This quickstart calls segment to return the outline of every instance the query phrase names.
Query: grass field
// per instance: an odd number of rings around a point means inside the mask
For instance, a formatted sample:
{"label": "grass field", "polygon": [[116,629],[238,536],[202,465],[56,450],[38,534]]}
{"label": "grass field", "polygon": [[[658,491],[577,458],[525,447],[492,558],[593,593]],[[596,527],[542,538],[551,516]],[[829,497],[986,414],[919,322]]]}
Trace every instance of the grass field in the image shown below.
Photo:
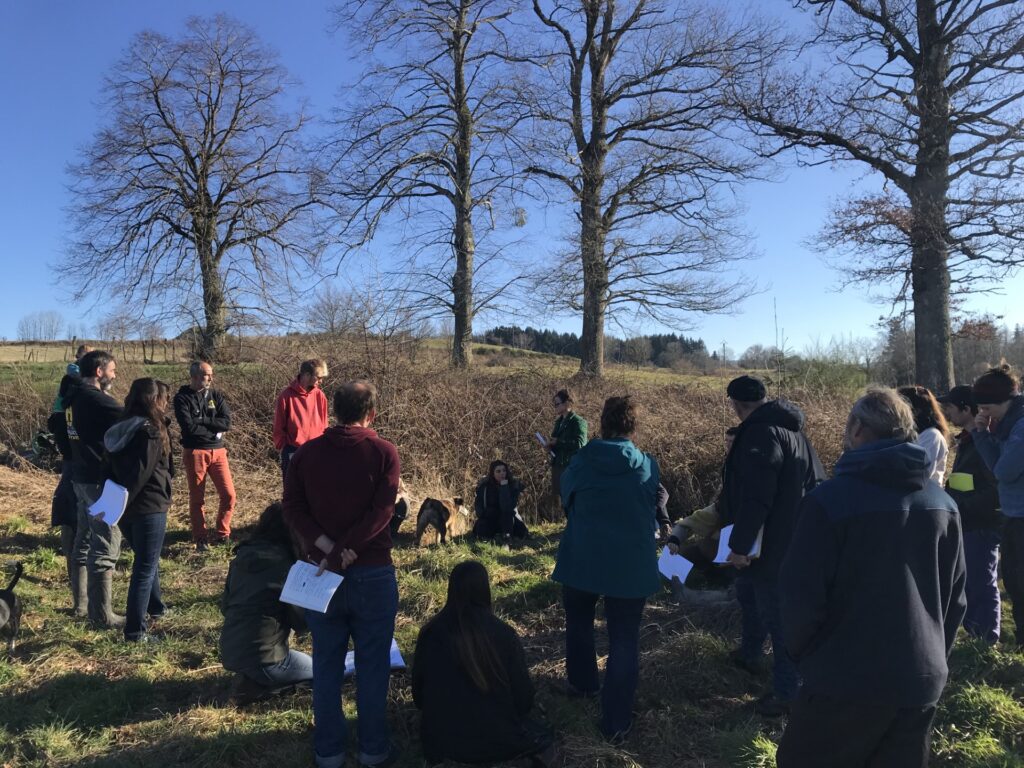
{"label": "grass field", "polygon": [[[4,768],[80,766],[276,766],[311,766],[311,706],[308,692],[245,708],[228,704],[230,677],[218,664],[219,600],[230,554],[224,547],[197,555],[187,541],[183,488],[177,488],[164,554],[162,574],[164,596],[174,612],[154,629],[164,640],[155,646],[136,647],[122,643],[118,633],[95,631],[68,615],[67,583],[55,533],[48,528],[49,497],[57,477],[36,471],[16,472],[0,466],[0,563],[25,562],[26,572],[18,591],[26,605],[21,643],[13,661],[0,661],[0,763]],[[566,766],[668,766],[713,768],[772,766],[782,724],[755,717],[751,702],[768,680],[752,678],[729,665],[726,657],[738,634],[738,618],[733,606],[679,606],[667,591],[650,602],[644,617],[637,725],[623,749],[611,749],[598,737],[596,704],[563,699],[555,690],[563,676],[562,621],[558,587],[549,580],[560,528],[551,525],[537,529],[529,546],[509,552],[487,545],[460,543],[447,548],[414,549],[404,532],[395,551],[401,599],[396,639],[409,662],[419,626],[443,604],[448,571],[457,562],[470,556],[484,561],[491,573],[497,612],[520,631],[538,690],[538,710],[560,733]],[[972,768],[1020,768],[1024,763],[1024,656],[961,641],[954,653],[952,681],[942,704],[934,749],[934,764]],[[392,732],[404,750],[401,766],[420,766],[417,715],[411,701],[406,672],[393,677],[390,696]],[[240,525],[251,520],[277,491],[278,476],[271,470],[236,473]],[[124,606],[128,573],[117,573],[115,601]],[[350,683],[344,693],[350,725],[355,716]],[[308,636],[296,642],[308,652]]]}

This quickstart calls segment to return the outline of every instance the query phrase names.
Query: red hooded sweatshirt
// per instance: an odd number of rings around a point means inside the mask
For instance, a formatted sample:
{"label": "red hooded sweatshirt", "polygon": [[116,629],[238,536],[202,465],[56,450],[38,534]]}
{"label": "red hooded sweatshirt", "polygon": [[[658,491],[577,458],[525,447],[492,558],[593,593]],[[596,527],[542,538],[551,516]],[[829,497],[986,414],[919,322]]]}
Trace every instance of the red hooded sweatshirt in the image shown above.
{"label": "red hooded sweatshirt", "polygon": [[276,403],[273,428],[273,440],[276,450],[281,451],[288,445],[297,447],[323,434],[328,424],[328,405],[326,396],[318,386],[308,391],[302,387],[297,378],[279,394]]}
{"label": "red hooded sweatshirt", "polygon": [[[398,491],[400,471],[400,461],[395,446],[379,437],[371,428],[348,425],[329,428],[323,435],[305,444],[293,455],[285,480],[283,507],[286,521],[297,534],[305,552],[317,564],[326,555],[329,570],[341,572],[341,549],[352,549],[357,555],[355,566],[390,565],[392,541],[389,527]],[[331,552],[323,552],[313,544],[322,533],[336,543]]]}

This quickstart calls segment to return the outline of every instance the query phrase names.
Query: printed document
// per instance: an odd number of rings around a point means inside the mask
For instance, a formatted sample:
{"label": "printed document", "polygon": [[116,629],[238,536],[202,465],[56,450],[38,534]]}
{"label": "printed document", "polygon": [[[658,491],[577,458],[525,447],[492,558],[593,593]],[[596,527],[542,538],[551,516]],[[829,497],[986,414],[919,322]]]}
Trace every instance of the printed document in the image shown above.
{"label": "printed document", "polygon": [[322,613],[326,611],[331,600],[343,580],[341,575],[326,570],[317,577],[318,565],[298,560],[290,569],[280,597],[280,601]]}
{"label": "printed document", "polygon": [[92,516],[101,518],[104,523],[109,526],[115,526],[124,513],[128,502],[129,490],[107,478],[104,484],[100,497],[89,507],[89,511]]}
{"label": "printed document", "polygon": [[693,567],[693,563],[679,554],[672,555],[667,546],[662,551],[658,563],[659,571],[664,577],[670,581],[676,576],[679,580],[680,584],[684,584],[686,579]]}
{"label": "printed document", "polygon": [[[721,529],[720,534],[718,552],[713,562],[723,564],[727,562],[727,558],[730,552],[729,543],[729,539],[733,530],[734,525],[728,525]],[[759,557],[761,548],[763,533],[763,526],[759,531],[750,551],[747,557],[754,558]]]}

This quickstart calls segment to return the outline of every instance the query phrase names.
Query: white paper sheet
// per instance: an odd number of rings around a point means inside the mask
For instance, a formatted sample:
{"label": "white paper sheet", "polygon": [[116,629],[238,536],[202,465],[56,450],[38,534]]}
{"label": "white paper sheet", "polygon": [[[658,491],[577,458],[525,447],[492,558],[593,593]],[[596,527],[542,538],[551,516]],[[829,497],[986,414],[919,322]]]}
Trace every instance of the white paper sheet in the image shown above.
{"label": "white paper sheet", "polygon": [[693,567],[693,563],[682,556],[677,554],[673,555],[666,546],[662,551],[658,563],[659,571],[665,578],[671,581],[673,577],[678,577],[680,584],[684,584],[686,579]]}
{"label": "white paper sheet", "polygon": [[544,437],[540,432],[535,432],[535,437],[542,447],[547,447],[547,441]]}
{"label": "white paper sheet", "polygon": [[[733,530],[734,525],[728,525],[721,529],[719,539],[719,545],[717,554],[714,560],[715,563],[723,564],[727,562],[727,558],[730,552],[729,543],[729,539]],[[748,557],[753,558],[759,557],[760,553],[763,535],[763,526],[759,531]]]}
{"label": "white paper sheet", "polygon": [[[392,638],[390,653],[390,664],[392,669],[398,669],[405,668],[406,665],[400,651],[396,640]],[[350,650],[346,655],[345,662],[345,677],[349,676],[355,673],[355,655],[354,650]]]}
{"label": "white paper sheet", "polygon": [[332,598],[344,579],[341,575],[325,570],[320,576],[316,575],[319,566],[303,561],[297,561],[290,569],[280,597],[280,601],[319,612],[325,612]]}
{"label": "white paper sheet", "polygon": [[124,513],[128,502],[129,490],[107,478],[104,484],[100,497],[88,508],[91,515],[101,518],[106,525],[111,526],[116,525]]}

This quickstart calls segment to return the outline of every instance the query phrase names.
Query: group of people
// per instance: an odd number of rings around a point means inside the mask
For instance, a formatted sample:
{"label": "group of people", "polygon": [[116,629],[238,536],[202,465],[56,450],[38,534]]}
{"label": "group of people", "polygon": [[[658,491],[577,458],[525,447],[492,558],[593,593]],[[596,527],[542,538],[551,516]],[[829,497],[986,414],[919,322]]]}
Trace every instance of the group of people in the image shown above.
{"label": "group of people", "polygon": [[[566,695],[601,700],[600,732],[614,745],[629,737],[639,676],[639,631],[646,601],[661,588],[654,534],[666,535],[670,551],[688,553],[687,540],[731,532],[727,543],[743,620],[735,664],[757,672],[770,636],[773,661],[772,689],[755,704],[760,714],[790,716],[778,755],[782,767],[819,765],[826,750],[831,765],[925,765],[932,719],[947,676],[946,661],[959,626],[989,643],[999,640],[998,550],[1021,644],[1024,640],[1024,401],[1014,375],[999,367],[937,399],[923,387],[869,390],[849,411],[843,455],[828,478],[804,430],[803,412],[786,400],[769,400],[763,381],[745,375],[730,382],[726,393],[739,422],[728,431],[721,490],[714,503],[680,520],[670,535],[658,463],[633,443],[640,416],[630,396],[607,398],[600,418],[600,437],[591,441],[566,389],[553,397],[558,418],[549,440],[553,490],[567,519],[552,578],[561,585],[565,619]],[[359,763],[387,767],[399,756],[386,724],[390,657],[399,597],[390,530],[401,476],[398,450],[374,431],[378,393],[368,380],[338,386],[332,399],[336,425],[328,428],[321,361],[306,361],[275,407],[274,442],[281,455],[284,500],[267,508],[231,562],[223,599],[222,659],[257,694],[312,682],[315,764],[327,768],[343,766],[349,738],[340,703],[349,640],[356,650]],[[62,384],[55,412],[63,413],[76,516],[60,519],[75,610],[102,626],[123,626],[127,640],[147,639],[148,622],[163,615],[158,566],[174,471],[169,438],[169,387],[149,377],[133,381],[123,408],[108,393],[117,368],[108,352],[85,350]],[[421,629],[412,669],[413,698],[422,711],[422,745],[428,761],[486,762],[528,756],[542,764],[550,760],[553,733],[530,715],[533,692],[520,639],[492,613],[487,572],[470,560],[452,569],[446,607]],[[224,396],[212,389],[212,367],[199,361],[172,403],[182,436],[193,539],[200,549],[210,542],[202,506],[208,476],[222,496],[213,541],[228,538],[235,498],[222,437],[232,426]],[[527,533],[516,508],[521,488],[505,462],[495,461],[476,489],[477,536],[507,540]],[[107,476],[130,490],[121,528],[135,552],[125,622],[110,607],[110,575],[117,558],[119,532],[88,513]],[[326,611],[300,611],[278,600],[288,569],[298,558],[345,576]],[[602,682],[597,661],[594,617],[603,601],[609,656]],[[309,628],[313,656],[288,647],[289,634]],[[961,428],[951,473],[946,477],[950,422]]]}

